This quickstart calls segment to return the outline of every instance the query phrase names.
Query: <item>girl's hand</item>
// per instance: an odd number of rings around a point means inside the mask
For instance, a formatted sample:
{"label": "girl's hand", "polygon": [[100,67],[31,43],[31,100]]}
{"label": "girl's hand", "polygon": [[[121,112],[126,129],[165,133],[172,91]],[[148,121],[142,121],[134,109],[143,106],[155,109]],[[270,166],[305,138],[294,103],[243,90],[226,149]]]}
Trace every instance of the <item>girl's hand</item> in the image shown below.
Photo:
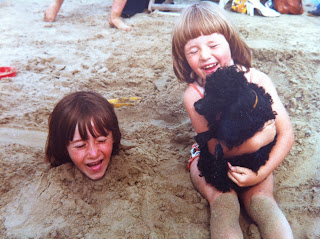
{"label": "girl's hand", "polygon": [[228,162],[229,169],[228,173],[228,177],[235,183],[240,187],[246,187],[255,185],[259,183],[263,180],[263,178],[253,171],[247,168],[237,166],[233,166]]}

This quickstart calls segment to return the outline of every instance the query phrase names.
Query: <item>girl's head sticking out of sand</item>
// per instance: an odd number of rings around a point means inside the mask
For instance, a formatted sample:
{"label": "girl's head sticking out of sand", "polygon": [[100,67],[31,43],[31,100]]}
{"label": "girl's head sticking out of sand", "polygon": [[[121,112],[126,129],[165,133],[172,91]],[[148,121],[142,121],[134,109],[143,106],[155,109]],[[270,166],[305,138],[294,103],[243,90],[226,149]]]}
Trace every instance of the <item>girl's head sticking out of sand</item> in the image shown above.
{"label": "girl's head sticking out of sand", "polygon": [[76,92],[65,96],[55,107],[49,117],[49,131],[46,146],[46,159],[51,165],[55,167],[65,163],[72,162],[87,176],[92,179],[98,179],[104,176],[109,164],[111,156],[117,154],[119,150],[121,135],[117,118],[112,105],[105,98],[98,94],[93,92]]}

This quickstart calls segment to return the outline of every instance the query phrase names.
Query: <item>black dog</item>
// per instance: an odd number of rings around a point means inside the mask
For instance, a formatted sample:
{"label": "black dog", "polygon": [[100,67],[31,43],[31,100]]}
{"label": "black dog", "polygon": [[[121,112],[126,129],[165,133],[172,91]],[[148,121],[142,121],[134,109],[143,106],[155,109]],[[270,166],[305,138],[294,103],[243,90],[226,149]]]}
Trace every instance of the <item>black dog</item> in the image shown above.
{"label": "black dog", "polygon": [[271,107],[273,101],[271,97],[263,88],[248,82],[244,75],[244,73],[234,66],[219,68],[217,71],[207,77],[205,87],[205,93],[204,98],[197,101],[194,105],[197,112],[205,117],[208,122],[208,131],[198,134],[195,138],[200,148],[200,157],[198,163],[198,169],[207,182],[214,186],[219,190],[224,192],[229,191],[231,188],[236,190],[241,189],[227,177],[228,168],[227,162],[234,166],[239,166],[248,168],[255,172],[268,160],[270,151],[275,144],[276,139],[256,152],[235,157],[225,159],[221,145],[217,144],[214,156],[209,152],[207,143],[212,137],[222,142],[230,149],[236,146],[240,146],[244,141],[252,137],[257,131],[261,130],[266,122],[275,118],[276,114]]}

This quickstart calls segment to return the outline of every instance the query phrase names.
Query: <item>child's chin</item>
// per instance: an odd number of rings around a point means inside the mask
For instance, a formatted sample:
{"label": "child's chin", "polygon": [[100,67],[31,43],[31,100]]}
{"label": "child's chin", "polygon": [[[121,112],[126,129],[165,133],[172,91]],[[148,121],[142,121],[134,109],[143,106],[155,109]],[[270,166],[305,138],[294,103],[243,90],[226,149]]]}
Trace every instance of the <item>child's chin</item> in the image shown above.
{"label": "child's chin", "polygon": [[104,177],[105,174],[102,175],[98,177],[90,178],[93,180],[98,180]]}
{"label": "child's chin", "polygon": [[102,174],[102,172],[95,174],[85,174],[86,176],[92,180],[98,180],[104,177],[106,171],[105,170]]}

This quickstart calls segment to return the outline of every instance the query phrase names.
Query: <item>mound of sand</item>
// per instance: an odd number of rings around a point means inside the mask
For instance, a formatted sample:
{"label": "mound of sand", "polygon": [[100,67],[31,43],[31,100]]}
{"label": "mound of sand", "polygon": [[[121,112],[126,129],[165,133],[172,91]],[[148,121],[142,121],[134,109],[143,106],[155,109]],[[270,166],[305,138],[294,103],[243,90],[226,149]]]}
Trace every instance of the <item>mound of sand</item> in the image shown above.
{"label": "mound of sand", "polygon": [[[185,86],[177,81],[172,70],[171,51],[171,32],[177,16],[154,13],[141,13],[125,21],[133,26],[131,33],[110,28],[107,21],[112,1],[66,0],[55,23],[43,22],[43,13],[50,1],[15,1],[5,0],[0,2],[1,30],[0,40],[1,48],[0,66],[14,65],[19,71],[16,77],[0,79],[0,238],[209,238],[209,219],[208,204],[194,188],[190,180],[186,165],[194,133],[181,99]],[[320,238],[320,202],[319,149],[320,139],[319,125],[320,31],[320,18],[310,17],[305,13],[299,16],[283,15],[278,18],[251,17],[235,13],[230,13],[241,33],[253,50],[254,66],[271,76],[291,117],[296,136],[295,145],[286,159],[275,172],[275,197],[290,223],[296,239],[311,239]],[[113,158],[105,178],[94,182],[87,178],[73,166],[68,164],[52,169],[44,161],[44,148],[47,131],[47,118],[56,103],[66,94],[78,90],[92,90],[100,93],[109,99],[130,96],[140,96],[143,100],[135,106],[119,108],[115,111],[119,118],[123,137],[121,154]],[[246,238],[260,238],[256,225],[243,213],[240,220]],[[305,9],[313,9],[312,4]]]}

